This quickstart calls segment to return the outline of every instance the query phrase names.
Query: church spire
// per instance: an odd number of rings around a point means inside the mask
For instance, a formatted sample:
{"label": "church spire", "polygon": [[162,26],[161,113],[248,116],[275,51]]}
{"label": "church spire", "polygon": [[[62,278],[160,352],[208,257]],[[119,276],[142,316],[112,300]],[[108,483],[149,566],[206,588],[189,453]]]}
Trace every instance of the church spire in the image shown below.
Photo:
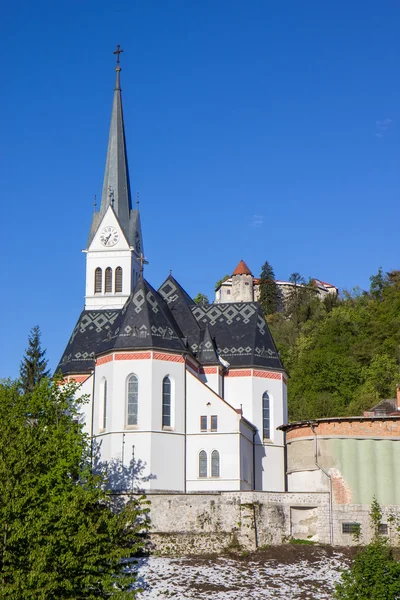
{"label": "church spire", "polygon": [[100,213],[104,214],[110,204],[110,197],[113,197],[113,207],[120,223],[126,235],[129,233],[129,220],[132,207],[126,146],[120,80],[120,55],[123,51],[118,44],[117,48],[114,52],[117,58],[116,63],[116,79],[110,129],[107,155],[100,209]]}

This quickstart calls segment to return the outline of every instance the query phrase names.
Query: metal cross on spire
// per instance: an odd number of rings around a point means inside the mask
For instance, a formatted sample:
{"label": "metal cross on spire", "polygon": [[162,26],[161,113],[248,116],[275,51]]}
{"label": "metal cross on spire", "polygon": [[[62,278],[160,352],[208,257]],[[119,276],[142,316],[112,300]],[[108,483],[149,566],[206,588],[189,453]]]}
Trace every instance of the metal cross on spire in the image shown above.
{"label": "metal cross on spire", "polygon": [[121,49],[119,44],[118,43],[116,51],[113,52],[113,54],[117,55],[116,62],[118,66],[120,62],[120,55],[123,51],[123,49]]}
{"label": "metal cross on spire", "polygon": [[147,260],[145,258],[142,252],[137,259],[140,265],[140,277],[142,280],[143,276],[144,266],[145,264],[149,264]]}

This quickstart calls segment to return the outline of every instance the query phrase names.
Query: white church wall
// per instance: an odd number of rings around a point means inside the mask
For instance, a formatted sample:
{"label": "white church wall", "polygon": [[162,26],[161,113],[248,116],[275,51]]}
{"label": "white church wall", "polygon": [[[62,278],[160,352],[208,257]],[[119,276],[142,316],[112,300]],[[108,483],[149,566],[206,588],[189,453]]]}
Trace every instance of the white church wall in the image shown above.
{"label": "white church wall", "polygon": [[[87,252],[86,253],[86,284],[85,309],[117,308],[121,308],[129,295],[133,286],[136,281],[136,277],[139,271],[139,266],[124,236],[115,214],[109,206]],[[102,244],[101,239],[102,232],[105,227],[112,227],[118,231],[118,241],[111,247],[107,247]],[[118,266],[122,268],[122,293],[115,293],[115,270]],[[112,269],[112,293],[105,293],[105,270],[108,266]],[[102,269],[102,293],[95,293],[95,271],[98,267]],[[132,283],[132,271],[135,271],[134,280]]]}
{"label": "white church wall", "polygon": [[83,398],[83,402],[79,404],[79,411],[81,416],[80,420],[83,425],[83,429],[85,433],[91,436],[92,432],[91,425],[92,427],[92,410],[93,390],[93,386],[94,374],[88,376],[84,376],[85,380],[81,383],[76,391],[75,396],[76,399]]}
{"label": "white church wall", "polygon": [[221,380],[219,367],[204,367],[202,370],[205,374],[199,378],[206,383],[208,387],[210,387],[216,394],[220,395],[221,391]]}
{"label": "white church wall", "polygon": [[240,426],[241,435],[240,440],[240,459],[241,481],[240,490],[249,490],[253,489],[253,471],[254,467],[253,462],[254,462],[253,447],[253,438],[254,430],[241,419]]}
{"label": "white church wall", "polygon": [[[187,370],[187,491],[206,490],[225,490],[240,489],[240,415],[230,406],[203,383]],[[214,450],[218,450],[220,461],[220,476],[216,477],[211,477],[211,455]],[[203,449],[207,454],[207,477],[199,477],[199,454]],[[211,416],[217,416],[217,432],[211,431]],[[207,431],[201,432],[201,416],[205,416],[207,421]]]}

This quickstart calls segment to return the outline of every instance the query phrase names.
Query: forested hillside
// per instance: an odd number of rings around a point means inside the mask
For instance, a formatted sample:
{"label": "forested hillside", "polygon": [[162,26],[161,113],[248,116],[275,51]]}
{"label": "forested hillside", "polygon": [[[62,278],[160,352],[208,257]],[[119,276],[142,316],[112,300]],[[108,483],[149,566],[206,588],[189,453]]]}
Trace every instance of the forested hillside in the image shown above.
{"label": "forested hillside", "polygon": [[295,287],[285,312],[269,314],[267,319],[285,366],[289,373],[289,419],[295,420],[333,416],[359,415],[382,399],[395,397],[396,384],[400,382],[400,272],[396,271],[385,275],[380,268],[377,275],[371,277],[371,286],[368,292],[357,290],[342,293],[342,299],[328,298],[322,303],[313,292],[311,283],[304,287]]}

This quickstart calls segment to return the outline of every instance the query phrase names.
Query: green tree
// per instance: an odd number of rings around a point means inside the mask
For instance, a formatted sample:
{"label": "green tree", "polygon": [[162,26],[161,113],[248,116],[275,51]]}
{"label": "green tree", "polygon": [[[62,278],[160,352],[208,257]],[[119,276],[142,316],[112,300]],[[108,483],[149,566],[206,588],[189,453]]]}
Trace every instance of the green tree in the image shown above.
{"label": "green tree", "polygon": [[226,274],[226,275],[216,282],[215,286],[215,290],[217,290],[221,285],[223,283],[231,277],[230,275]]}
{"label": "green tree", "polygon": [[32,392],[35,387],[42,379],[50,376],[50,372],[47,368],[48,362],[45,355],[46,354],[44,350],[42,350],[40,340],[41,335],[39,326],[35,325],[31,330],[28,340],[28,347],[20,366],[20,380],[22,392],[27,393]]}
{"label": "green tree", "polygon": [[209,303],[208,297],[204,294],[200,292],[193,299],[196,304],[199,304],[208,305]]}
{"label": "green tree", "polygon": [[266,261],[262,266],[259,283],[259,302],[265,315],[276,313],[279,307],[280,297],[279,289],[275,281],[275,274],[272,266]]}
{"label": "green tree", "polygon": [[382,267],[380,267],[377,274],[370,277],[370,293],[374,299],[378,300],[382,300],[383,296],[384,289],[390,284],[390,280],[388,276],[383,274]]}
{"label": "green tree", "polygon": [[0,506],[0,597],[9,600],[88,599],[110,598],[123,599],[132,598],[136,594],[130,589],[136,578],[126,564],[144,545],[139,533],[147,528],[144,498],[131,501],[122,506],[114,507],[111,495],[106,492],[104,476],[92,474],[90,446],[79,421],[78,405],[74,400],[75,385],[63,385],[44,379],[29,394],[20,395],[19,383],[0,385],[0,479],[1,483]]}
{"label": "green tree", "polygon": [[374,533],[372,542],[358,552],[350,569],[343,572],[340,583],[336,585],[335,600],[394,600],[400,596],[400,564],[396,558],[390,545],[388,539],[379,534],[382,516],[382,512],[378,503],[374,498],[370,514],[371,523]]}

